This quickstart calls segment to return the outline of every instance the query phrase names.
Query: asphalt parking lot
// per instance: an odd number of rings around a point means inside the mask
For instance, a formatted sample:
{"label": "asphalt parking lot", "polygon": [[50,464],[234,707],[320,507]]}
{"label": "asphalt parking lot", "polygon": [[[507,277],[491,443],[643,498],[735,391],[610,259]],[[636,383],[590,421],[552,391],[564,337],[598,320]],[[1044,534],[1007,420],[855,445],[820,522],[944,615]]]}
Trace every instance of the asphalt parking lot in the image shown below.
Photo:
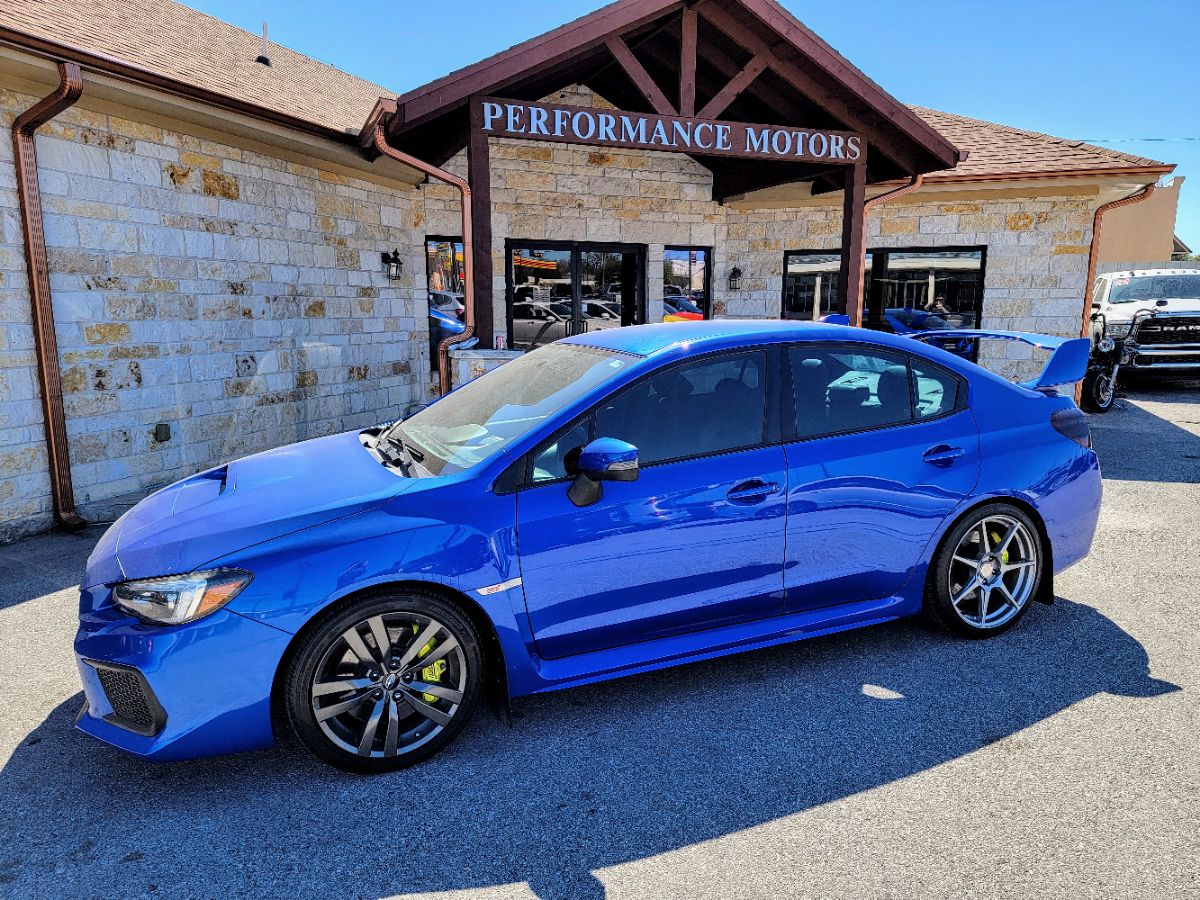
{"label": "asphalt parking lot", "polygon": [[1200,382],[1139,386],[1110,414],[1092,421],[1106,480],[1105,506],[1092,557],[1057,579],[1058,603],[1034,608],[1018,628],[996,641],[965,642],[904,622],[533,699],[511,730],[485,712],[446,754],[411,771],[371,778],[344,775],[315,763],[293,746],[220,759],[153,767],[115,752],[71,729],[81,698],[71,651],[78,573],[97,535],[43,537],[0,548],[0,897],[373,897],[418,894],[495,898],[873,896],[1200,897]]}

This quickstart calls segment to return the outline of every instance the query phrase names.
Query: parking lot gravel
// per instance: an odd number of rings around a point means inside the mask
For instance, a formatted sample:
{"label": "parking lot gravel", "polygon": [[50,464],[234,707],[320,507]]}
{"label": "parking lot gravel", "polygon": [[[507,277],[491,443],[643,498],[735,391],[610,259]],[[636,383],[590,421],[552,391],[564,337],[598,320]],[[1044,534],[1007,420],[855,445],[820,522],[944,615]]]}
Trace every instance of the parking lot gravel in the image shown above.
{"label": "parking lot gravel", "polygon": [[417,768],[387,776],[350,776],[317,764],[290,743],[268,751],[185,763],[150,766],[72,730],[82,698],[71,650],[79,573],[98,531],[36,538],[0,548],[0,897],[379,897],[395,895],[568,898],[717,897],[1198,897],[1200,889],[1200,381],[1136,385],[1114,411],[1091,421],[1105,476],[1104,511],[1091,557],[1057,578],[1057,603],[1036,606],[1018,627],[995,641],[962,642],[910,620],[523,701],[511,729],[484,712],[445,754]]}

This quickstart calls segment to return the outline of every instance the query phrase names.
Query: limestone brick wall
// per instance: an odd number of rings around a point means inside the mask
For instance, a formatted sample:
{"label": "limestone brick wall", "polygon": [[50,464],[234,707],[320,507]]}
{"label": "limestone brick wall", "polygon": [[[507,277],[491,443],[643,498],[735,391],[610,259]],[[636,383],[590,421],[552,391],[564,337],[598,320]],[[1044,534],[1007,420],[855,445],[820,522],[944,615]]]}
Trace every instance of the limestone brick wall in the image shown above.
{"label": "limestone brick wall", "polygon": [[[399,416],[420,398],[426,328],[424,304],[414,301],[413,281],[425,267],[407,264],[404,281],[390,283],[382,272],[379,253],[399,246],[410,258],[420,251],[411,188],[385,186],[195,135],[185,125],[120,118],[79,104],[42,129],[37,144],[73,477],[79,506],[90,517],[106,517],[157,486],[247,453]],[[51,508],[10,143],[0,143],[0,539],[46,527]],[[14,115],[37,98],[4,90],[0,92],[0,122],[7,132]],[[156,423],[169,424],[172,438],[159,444],[153,437]]]}
{"label": "limestone brick wall", "polygon": [[[112,115],[84,101],[38,133],[38,148],[72,465],[78,503],[88,516],[103,519],[155,487],[238,456],[314,436],[394,418],[437,394],[428,359],[424,238],[460,233],[458,192],[432,181],[416,189],[364,180],[196,132],[179,123]],[[772,317],[779,315],[785,249],[837,249],[841,230],[840,205],[745,210],[712,202],[709,172],[685,155],[499,139],[492,144],[493,301],[498,334],[505,332],[504,242],[506,238],[646,244],[648,320],[661,318],[663,251],[669,245],[713,247],[713,309],[717,316]],[[983,191],[963,201],[922,192],[876,208],[868,220],[868,247],[986,246],[984,325],[1071,335],[1078,329],[1095,198],[1088,195],[989,200]],[[51,507],[10,142],[0,140],[0,541],[49,526]],[[1010,377],[1029,377],[1038,364],[1021,344],[986,346],[984,363]],[[5,127],[36,98],[0,88],[0,124]],[[405,257],[404,279],[389,283],[381,271],[379,252],[395,248]],[[509,357],[457,359],[456,384]],[[599,107],[604,101],[579,88],[546,99]],[[742,269],[742,289],[728,291],[728,270]],[[170,440],[153,439],[158,422],[171,426]],[[447,165],[465,175],[465,154]],[[480,352],[490,348],[492,335],[480,335]]]}
{"label": "limestone brick wall", "polygon": [[[867,248],[986,246],[982,326],[1076,337],[1079,331],[1093,213],[1098,201],[1090,195],[1037,198],[959,200],[941,201],[934,195],[918,193],[875,207],[868,218]],[[841,205],[793,210],[730,211],[726,233],[726,258],[743,269],[743,290],[725,300],[725,313],[738,316],[778,315],[783,282],[783,253],[790,249],[837,251],[840,244]],[[1012,342],[985,342],[980,361],[1006,378],[1030,378],[1040,370],[1040,354],[1027,346]]]}

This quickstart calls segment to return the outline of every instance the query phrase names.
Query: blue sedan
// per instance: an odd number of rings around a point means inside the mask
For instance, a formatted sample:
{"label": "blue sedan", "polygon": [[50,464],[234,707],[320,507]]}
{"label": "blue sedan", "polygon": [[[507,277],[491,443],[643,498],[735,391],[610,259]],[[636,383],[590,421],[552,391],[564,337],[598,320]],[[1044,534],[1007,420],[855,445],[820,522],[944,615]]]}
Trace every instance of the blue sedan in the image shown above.
{"label": "blue sedan", "polygon": [[1053,575],[1088,554],[1099,510],[1102,483],[1084,415],[1054,387],[1083,377],[1089,343],[1002,332],[990,336],[1033,343],[1051,353],[1040,378],[1014,385],[950,353],[901,337],[831,324],[724,320],[610,329],[562,340],[522,356],[399,423],[316,439],[238,460],[184,480],[147,498],[108,529],[88,561],[75,648],[87,698],[77,727],[119,748],[159,761],[269,746],[277,728],[290,727],[314,754],[343,769],[373,772],[409,765],[445,748],[487,698],[506,711],[510,699],[920,614],[966,639],[993,637],[1016,624],[1036,600],[1053,601]]}

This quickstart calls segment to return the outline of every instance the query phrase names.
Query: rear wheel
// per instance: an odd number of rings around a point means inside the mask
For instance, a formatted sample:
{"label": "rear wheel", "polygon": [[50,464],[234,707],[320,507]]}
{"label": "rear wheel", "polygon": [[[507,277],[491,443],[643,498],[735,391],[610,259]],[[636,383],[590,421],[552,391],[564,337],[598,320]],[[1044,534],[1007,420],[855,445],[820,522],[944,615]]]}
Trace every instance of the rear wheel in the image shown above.
{"label": "rear wheel", "polygon": [[977,509],[954,526],[943,541],[931,568],[926,591],[925,610],[928,617],[955,633],[972,638],[991,637],[1010,628],[1024,615],[1037,592],[1041,580],[1044,555],[1039,532],[1027,513],[1008,503],[995,503]]}
{"label": "rear wheel", "polygon": [[403,768],[433,755],[452,740],[466,722],[477,703],[483,675],[483,660],[478,637],[469,620],[454,606],[433,593],[417,590],[376,594],[337,611],[304,636],[294,656],[286,678],[286,702],[289,720],[302,742],[317,756],[342,769],[369,773]]}

